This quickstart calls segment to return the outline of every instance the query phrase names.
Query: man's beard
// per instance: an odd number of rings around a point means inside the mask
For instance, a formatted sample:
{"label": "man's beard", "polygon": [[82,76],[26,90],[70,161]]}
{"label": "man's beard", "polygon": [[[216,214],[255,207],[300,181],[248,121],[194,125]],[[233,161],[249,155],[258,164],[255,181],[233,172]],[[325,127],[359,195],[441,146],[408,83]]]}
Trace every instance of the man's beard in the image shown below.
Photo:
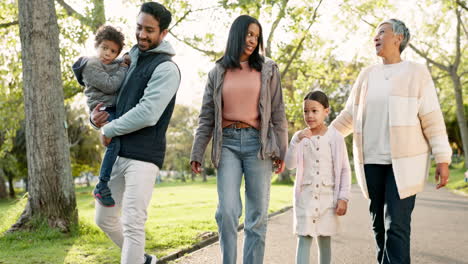
{"label": "man's beard", "polygon": [[137,38],[137,44],[139,49],[141,50],[139,43],[139,42],[143,42],[147,44],[148,45],[148,49],[144,50],[145,51],[151,50],[157,47],[158,45],[159,47],[160,41],[159,43],[156,39],[156,42],[149,42],[146,40],[142,40]]}

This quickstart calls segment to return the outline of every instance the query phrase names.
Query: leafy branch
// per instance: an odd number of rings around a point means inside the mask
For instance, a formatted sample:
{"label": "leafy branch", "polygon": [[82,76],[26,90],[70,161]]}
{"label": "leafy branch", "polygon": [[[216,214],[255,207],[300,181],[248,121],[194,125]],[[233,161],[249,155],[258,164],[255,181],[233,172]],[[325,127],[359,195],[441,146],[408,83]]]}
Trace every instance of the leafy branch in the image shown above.
{"label": "leafy branch", "polygon": [[323,0],[320,0],[317,6],[316,6],[309,24],[307,28],[303,33],[303,35],[301,39],[295,49],[292,55],[289,59],[285,67],[281,73],[281,77],[282,75],[284,77],[287,73],[292,62],[297,56],[300,50],[302,49],[303,43],[305,40],[308,34],[311,27],[316,20],[318,8],[319,8]]}
{"label": "leafy branch", "polygon": [[0,26],[0,28],[7,28],[11,26],[18,25],[18,21],[17,20],[15,21],[5,23],[1,23]]}

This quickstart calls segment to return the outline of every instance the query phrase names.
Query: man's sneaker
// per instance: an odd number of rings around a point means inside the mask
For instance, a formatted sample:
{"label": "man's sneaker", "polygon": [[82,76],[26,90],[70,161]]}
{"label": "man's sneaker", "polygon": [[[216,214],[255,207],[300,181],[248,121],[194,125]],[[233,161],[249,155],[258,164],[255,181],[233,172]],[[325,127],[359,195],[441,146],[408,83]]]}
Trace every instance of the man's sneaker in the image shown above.
{"label": "man's sneaker", "polygon": [[95,188],[93,192],[95,198],[102,206],[107,207],[113,207],[115,206],[115,202],[111,195],[111,192],[107,185],[103,186],[102,186],[98,183]]}
{"label": "man's sneaker", "polygon": [[145,260],[144,264],[156,264],[157,260],[156,256],[152,255],[149,255],[145,253]]}

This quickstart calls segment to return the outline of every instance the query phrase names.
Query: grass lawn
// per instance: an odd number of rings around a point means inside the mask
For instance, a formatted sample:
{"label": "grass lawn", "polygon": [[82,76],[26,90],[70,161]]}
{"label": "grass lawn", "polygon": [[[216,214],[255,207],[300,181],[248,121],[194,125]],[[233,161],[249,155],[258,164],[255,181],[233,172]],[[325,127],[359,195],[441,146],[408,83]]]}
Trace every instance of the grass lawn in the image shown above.
{"label": "grass lawn", "polygon": [[[57,263],[84,264],[97,263],[101,264],[119,263],[120,250],[114,245],[94,223],[94,200],[91,194],[92,188],[81,188],[76,189],[80,223],[78,229],[69,234],[63,234],[54,230],[44,227],[33,233],[27,232],[18,232],[13,234],[3,235],[6,230],[15,222],[25,205],[26,199],[0,201],[0,245],[0,264],[26,263],[37,263],[52,264]],[[217,197],[215,179],[211,177],[207,183],[196,182],[180,183],[165,183],[155,186],[152,201],[149,207],[148,218],[146,226],[146,251],[161,257],[178,250],[189,246],[201,240],[198,235],[205,232],[216,232],[217,228],[214,218],[217,202]],[[292,204],[293,185],[277,185],[273,184],[271,189],[270,212],[276,211]]]}

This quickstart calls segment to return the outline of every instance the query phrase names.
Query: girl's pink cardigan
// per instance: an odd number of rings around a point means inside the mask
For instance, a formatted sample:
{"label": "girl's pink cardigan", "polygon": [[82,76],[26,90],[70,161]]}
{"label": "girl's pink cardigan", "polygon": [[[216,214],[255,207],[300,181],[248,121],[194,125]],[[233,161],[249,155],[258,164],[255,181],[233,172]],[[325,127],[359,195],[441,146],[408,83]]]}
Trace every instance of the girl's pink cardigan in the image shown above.
{"label": "girl's pink cardigan", "polygon": [[[348,200],[350,191],[351,181],[351,172],[348,157],[346,146],[343,136],[332,126],[327,128],[329,134],[333,164],[333,168],[335,180],[334,195],[334,203],[336,204],[337,200]],[[296,200],[302,190],[303,170],[303,158],[304,140],[299,141],[298,137],[299,131],[293,136],[288,150],[285,159],[286,166],[288,169],[292,169],[296,168],[295,192],[294,196]]]}

